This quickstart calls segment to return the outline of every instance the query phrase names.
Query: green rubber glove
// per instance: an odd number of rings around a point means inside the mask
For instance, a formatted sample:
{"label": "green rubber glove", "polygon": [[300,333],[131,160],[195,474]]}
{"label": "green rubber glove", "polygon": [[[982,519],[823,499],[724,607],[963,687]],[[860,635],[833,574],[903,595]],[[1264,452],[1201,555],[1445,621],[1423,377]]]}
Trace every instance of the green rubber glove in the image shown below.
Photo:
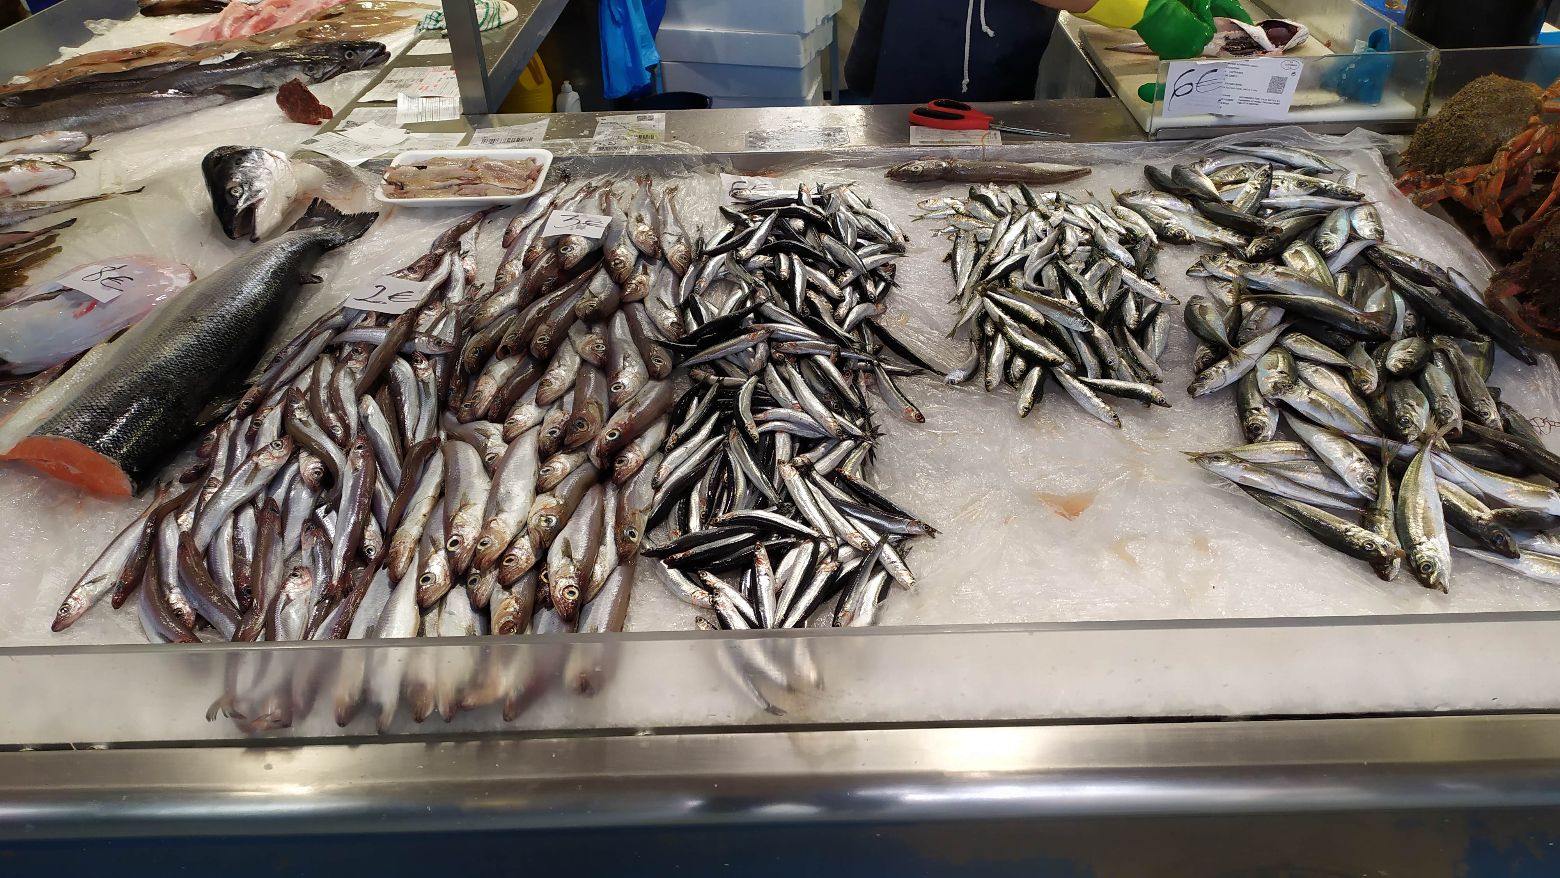
{"label": "green rubber glove", "polygon": [[1190,0],[1190,7],[1179,0],[1148,0],[1142,20],[1133,28],[1163,60],[1185,59],[1200,56],[1216,32],[1207,8],[1210,0]]}
{"label": "green rubber glove", "polygon": [[[1135,30],[1155,53],[1165,60],[1185,59],[1200,55],[1215,33],[1210,10],[1210,0],[1104,0],[1100,1],[1080,17],[1108,26]],[[1191,4],[1199,4],[1200,11],[1194,12]]]}
{"label": "green rubber glove", "polygon": [[1211,0],[1211,14],[1215,17],[1231,18],[1239,20],[1247,24],[1253,24],[1254,22],[1250,15],[1241,5],[1238,0]]}

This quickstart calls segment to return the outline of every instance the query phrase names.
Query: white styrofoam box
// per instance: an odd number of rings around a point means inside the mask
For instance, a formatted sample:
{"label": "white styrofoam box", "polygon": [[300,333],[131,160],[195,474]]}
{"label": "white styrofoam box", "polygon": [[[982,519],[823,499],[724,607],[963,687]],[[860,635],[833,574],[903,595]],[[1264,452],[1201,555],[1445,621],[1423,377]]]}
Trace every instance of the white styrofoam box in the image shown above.
{"label": "white styrofoam box", "polygon": [[790,107],[822,105],[824,92],[821,77],[804,96],[791,95],[777,96],[734,96],[710,95],[711,109],[735,108]]}
{"label": "white styrofoam box", "polygon": [[668,0],[662,26],[737,29],[757,32],[807,34],[816,29],[825,19],[841,10],[843,0]]}
{"label": "white styrofoam box", "polygon": [[663,61],[786,67],[802,67],[827,48],[833,37],[832,16],[807,34],[778,33],[687,27],[661,27],[656,38],[657,48]]}
{"label": "white styrofoam box", "polygon": [[805,67],[781,67],[673,62],[662,62],[661,69],[664,86],[666,91],[690,91],[708,95],[739,96],[800,96],[808,94],[816,81],[822,79],[821,57],[814,57]]}

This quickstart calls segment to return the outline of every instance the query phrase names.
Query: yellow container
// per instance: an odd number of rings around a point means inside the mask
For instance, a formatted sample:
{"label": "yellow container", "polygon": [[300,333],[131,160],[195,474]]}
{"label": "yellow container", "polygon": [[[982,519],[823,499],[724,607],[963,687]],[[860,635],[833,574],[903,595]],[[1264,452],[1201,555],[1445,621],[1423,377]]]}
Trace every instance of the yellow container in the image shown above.
{"label": "yellow container", "polygon": [[501,105],[500,112],[509,113],[550,113],[554,111],[553,87],[545,67],[539,55],[534,55]]}

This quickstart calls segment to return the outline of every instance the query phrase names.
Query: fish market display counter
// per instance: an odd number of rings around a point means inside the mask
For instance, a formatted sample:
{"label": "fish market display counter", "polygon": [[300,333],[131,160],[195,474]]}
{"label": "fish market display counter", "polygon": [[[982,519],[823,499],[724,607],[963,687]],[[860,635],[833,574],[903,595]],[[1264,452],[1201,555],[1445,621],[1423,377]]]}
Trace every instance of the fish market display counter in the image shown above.
{"label": "fish market display counter", "polygon": [[[512,863],[605,874],[741,863],[906,875],[975,863],[1062,875],[1352,874],[1364,870],[1432,876],[1553,856],[1517,840],[1554,831],[1560,789],[1560,590],[1460,556],[1449,595],[1422,589],[1406,572],[1388,584],[1187,463],[1181,452],[1227,447],[1240,430],[1227,398],[1186,398],[1194,346],[1178,319],[1163,359],[1170,410],[1121,407],[1119,432],[1055,396],[1020,421],[1012,398],[919,376],[902,382],[927,422],[884,421],[874,469],[880,486],[940,531],[907,553],[918,582],[884,600],[876,628],[737,632],[695,631],[692,611],[643,568],[622,634],[146,647],[132,613],[98,608],[61,636],[47,632],[54,605],[126,516],[7,465],[0,480],[33,525],[16,524],[1,592],[9,609],[0,647],[0,848],[21,875],[134,855],[156,863],[215,857],[242,873]],[[940,361],[957,361],[946,244],[918,201],[964,194],[967,184],[892,184],[882,169],[929,151],[910,145],[904,107],[827,107],[670,113],[625,124],[596,116],[476,117],[444,126],[527,130],[557,153],[554,170],[578,176],[649,173],[683,188],[683,223],[708,240],[719,224],[711,209],[696,223],[688,205],[721,201],[725,174],[774,177],[776,188],[850,180],[910,236],[885,321]],[[1085,100],[986,107],[1008,123],[1067,133],[1074,143],[939,147],[955,157],[1090,164],[1093,175],[1060,187],[1080,197],[1141,188],[1143,165],[1185,162],[1218,145],[1143,144],[1117,101]],[[330,709],[339,679],[411,669],[509,693],[449,721],[359,715],[338,728]],[[1357,174],[1394,240],[1471,274],[1486,268],[1460,234],[1395,197],[1366,136],[1330,143],[1282,130],[1268,135],[1325,149]],[[1506,401],[1541,421],[1560,422],[1554,362],[1528,366],[1504,357],[1494,372]],[[231,720],[233,692],[250,685],[285,694],[297,716],[260,732]],[[1185,300],[1193,254],[1166,249],[1158,275]],[[422,243],[461,214],[396,209],[389,223],[422,222]],[[369,253],[403,262],[415,254],[369,235]]]}

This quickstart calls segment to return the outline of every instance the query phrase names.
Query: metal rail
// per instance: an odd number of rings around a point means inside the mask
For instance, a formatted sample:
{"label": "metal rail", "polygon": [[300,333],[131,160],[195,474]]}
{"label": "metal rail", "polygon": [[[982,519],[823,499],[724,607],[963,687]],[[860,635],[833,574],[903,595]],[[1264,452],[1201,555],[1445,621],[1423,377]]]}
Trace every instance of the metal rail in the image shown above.
{"label": "metal rail", "polygon": [[180,748],[5,754],[0,766],[0,839],[474,831],[854,821],[1004,820],[1068,817],[1189,816],[1560,807],[1560,716],[1507,716],[1205,723],[879,729],[451,741],[437,744],[319,745],[296,748]]}
{"label": "metal rail", "polygon": [[[468,114],[490,113],[498,108],[567,5],[568,0],[510,0],[520,14],[515,22],[498,30],[496,39],[491,43],[483,38],[475,4],[470,0],[442,0],[457,80],[460,86],[463,111]],[[508,39],[489,64],[485,43],[494,48]]]}

